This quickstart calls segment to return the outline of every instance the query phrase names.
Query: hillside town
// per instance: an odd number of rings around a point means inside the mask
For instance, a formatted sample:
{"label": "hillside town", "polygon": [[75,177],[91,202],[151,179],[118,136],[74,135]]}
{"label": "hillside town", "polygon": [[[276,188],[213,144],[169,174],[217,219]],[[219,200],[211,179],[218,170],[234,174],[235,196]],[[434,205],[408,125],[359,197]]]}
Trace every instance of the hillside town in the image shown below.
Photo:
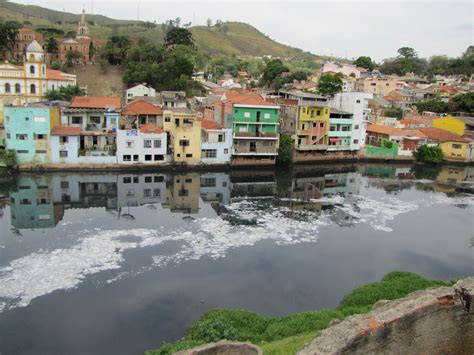
{"label": "hillside town", "polygon": [[[11,61],[0,64],[0,148],[13,151],[19,168],[104,168],[177,165],[184,166],[236,166],[275,165],[277,161],[306,162],[371,159],[413,160],[413,153],[423,146],[440,148],[446,161],[465,163],[474,162],[474,118],[467,112],[436,113],[421,109],[419,104],[435,99],[447,103],[461,95],[474,95],[474,77],[465,82],[460,75],[445,76],[437,75],[429,80],[411,73],[404,76],[388,75],[349,63],[326,62],[303,80],[294,78],[277,87],[255,85],[256,80],[247,71],[225,72],[213,81],[198,71],[193,74],[194,85],[201,87],[199,95],[189,95],[185,90],[159,90],[143,81],[129,85],[120,96],[102,96],[88,95],[87,88],[77,88],[77,75],[50,68],[53,61],[73,60],[75,65],[95,65],[99,49],[108,42],[101,38],[90,38],[84,11],[78,21],[75,39],[60,38],[57,54],[47,53],[42,34],[26,28],[19,29],[9,56]],[[67,100],[48,100],[48,93],[62,90],[70,86],[79,94]],[[330,75],[343,84],[333,92],[324,93],[320,78]],[[67,53],[80,53],[72,57]]]}

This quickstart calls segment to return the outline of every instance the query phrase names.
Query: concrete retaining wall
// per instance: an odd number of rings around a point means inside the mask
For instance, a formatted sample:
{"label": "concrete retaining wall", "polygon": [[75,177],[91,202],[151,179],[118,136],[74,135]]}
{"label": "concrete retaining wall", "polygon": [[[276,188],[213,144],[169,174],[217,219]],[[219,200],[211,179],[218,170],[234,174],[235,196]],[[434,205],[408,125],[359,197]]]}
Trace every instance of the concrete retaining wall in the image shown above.
{"label": "concrete retaining wall", "polygon": [[464,354],[474,354],[474,276],[458,282],[454,287],[446,287],[416,292],[403,299],[392,301],[379,301],[368,314],[352,316],[320,332],[312,343],[298,352],[299,355],[320,354]]}

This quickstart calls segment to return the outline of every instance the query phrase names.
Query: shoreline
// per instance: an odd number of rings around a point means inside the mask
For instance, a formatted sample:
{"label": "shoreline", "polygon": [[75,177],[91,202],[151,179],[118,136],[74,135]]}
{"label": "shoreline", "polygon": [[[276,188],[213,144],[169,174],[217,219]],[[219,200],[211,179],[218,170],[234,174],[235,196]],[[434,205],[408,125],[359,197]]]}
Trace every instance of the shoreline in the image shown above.
{"label": "shoreline", "polygon": [[[257,168],[260,170],[273,170],[277,169],[278,165],[264,164],[244,164],[234,165],[230,164],[199,164],[193,165],[171,164],[119,164],[75,165],[42,164],[40,165],[19,165],[15,170],[22,172],[72,172],[105,171],[170,171],[224,171],[253,169]],[[294,162],[288,166],[307,166],[312,165],[316,166],[329,165],[358,164],[368,163],[401,165],[406,164],[421,164],[411,157],[388,158],[382,157],[341,157],[339,158],[329,158],[299,161]],[[440,166],[450,165],[457,166],[474,166],[474,161],[444,161]]]}

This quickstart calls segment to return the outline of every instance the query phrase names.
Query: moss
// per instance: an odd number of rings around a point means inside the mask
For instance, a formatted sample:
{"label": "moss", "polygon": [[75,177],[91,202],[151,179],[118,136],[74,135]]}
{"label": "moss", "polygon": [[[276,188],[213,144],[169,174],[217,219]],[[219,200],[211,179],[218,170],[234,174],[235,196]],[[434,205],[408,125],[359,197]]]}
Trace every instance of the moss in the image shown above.
{"label": "moss", "polygon": [[261,346],[266,354],[293,354],[307,342],[313,338],[316,331],[327,327],[332,319],[343,319],[350,315],[368,312],[376,302],[383,299],[390,300],[404,297],[412,292],[432,287],[448,286],[452,283],[427,279],[414,273],[396,271],[388,274],[379,282],[371,283],[355,289],[341,301],[340,306],[336,308],[297,313],[278,318],[263,317],[255,313],[241,310],[218,309],[207,312],[188,331],[184,338],[174,343],[166,345],[155,351],[148,351],[147,355],[160,354],[169,354],[175,351],[186,349],[209,342],[213,342],[223,339],[252,342]]}

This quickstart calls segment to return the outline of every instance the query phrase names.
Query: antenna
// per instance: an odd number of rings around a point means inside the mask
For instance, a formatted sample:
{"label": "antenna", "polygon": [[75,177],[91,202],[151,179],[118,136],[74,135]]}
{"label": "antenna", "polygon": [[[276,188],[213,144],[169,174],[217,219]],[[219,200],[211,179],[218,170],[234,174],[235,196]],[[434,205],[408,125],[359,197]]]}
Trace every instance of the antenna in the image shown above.
{"label": "antenna", "polygon": [[139,21],[140,15],[140,0],[138,0],[137,13],[137,21]]}

